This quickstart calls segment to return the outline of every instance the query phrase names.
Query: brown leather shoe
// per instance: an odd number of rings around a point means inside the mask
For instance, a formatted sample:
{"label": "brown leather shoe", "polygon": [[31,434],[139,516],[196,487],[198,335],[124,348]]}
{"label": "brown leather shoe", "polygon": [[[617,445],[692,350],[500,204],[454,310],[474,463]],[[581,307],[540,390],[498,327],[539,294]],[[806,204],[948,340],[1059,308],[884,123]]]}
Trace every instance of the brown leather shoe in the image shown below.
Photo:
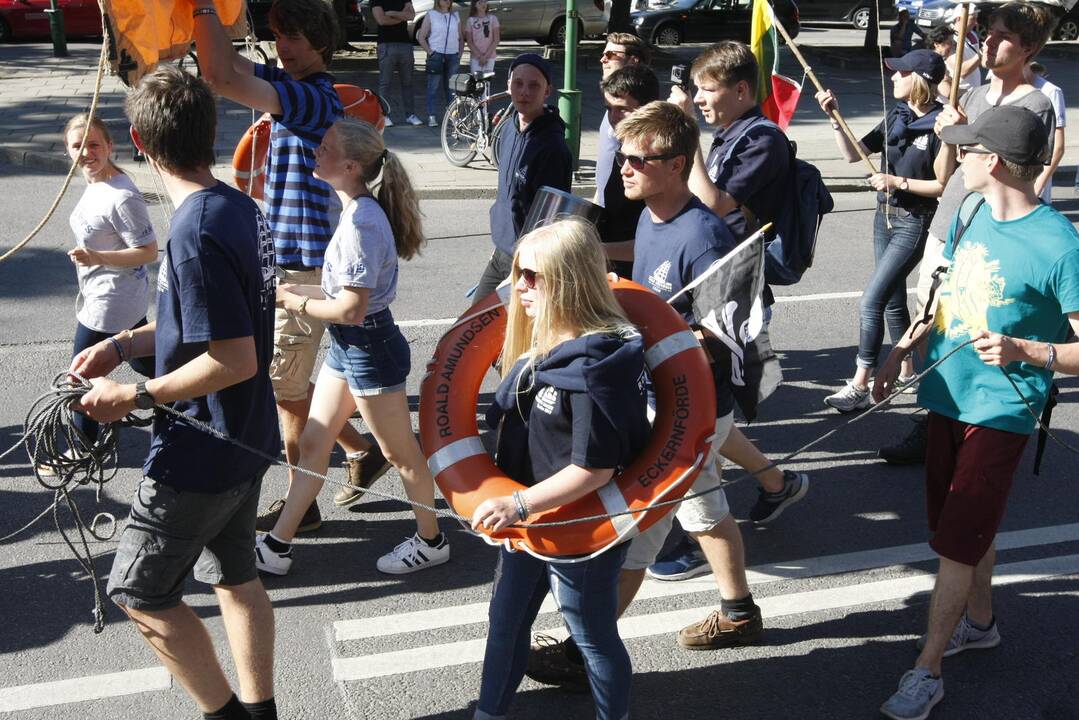
{"label": "brown leather shoe", "polygon": [[344,464],[348,475],[348,487],[342,487],[333,499],[335,505],[342,507],[350,505],[361,499],[365,490],[372,486],[375,481],[388,471],[391,465],[385,458],[378,445],[374,444],[362,457],[354,460],[346,460]]}
{"label": "brown leather shoe", "polygon": [[[275,501],[256,518],[256,531],[261,532],[270,532],[276,524],[285,505],[285,501],[283,498]],[[322,523],[317,501],[313,501],[302,518],[299,526],[295,532],[299,533],[312,532],[320,528]]]}
{"label": "brown leather shoe", "polygon": [[755,644],[759,641],[764,629],[759,608],[757,608],[752,616],[744,620],[735,621],[724,615],[719,611],[714,611],[702,621],[688,626],[679,631],[678,642],[683,648],[695,650],[710,650]]}

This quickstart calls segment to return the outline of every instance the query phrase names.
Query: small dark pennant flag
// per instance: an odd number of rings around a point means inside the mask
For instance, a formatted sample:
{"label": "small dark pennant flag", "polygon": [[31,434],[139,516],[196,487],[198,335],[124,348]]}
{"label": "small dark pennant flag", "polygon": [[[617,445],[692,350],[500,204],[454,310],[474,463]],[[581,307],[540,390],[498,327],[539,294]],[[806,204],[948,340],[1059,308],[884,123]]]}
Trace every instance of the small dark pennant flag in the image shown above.
{"label": "small dark pennant flag", "polygon": [[684,289],[693,291],[693,310],[700,326],[709,332],[704,333],[706,347],[720,371],[729,378],[735,399],[748,422],[756,418],[758,404],[773,393],[783,379],[780,365],[764,330],[764,308],[761,296],[764,285],[765,233],[767,225],[716,262]]}

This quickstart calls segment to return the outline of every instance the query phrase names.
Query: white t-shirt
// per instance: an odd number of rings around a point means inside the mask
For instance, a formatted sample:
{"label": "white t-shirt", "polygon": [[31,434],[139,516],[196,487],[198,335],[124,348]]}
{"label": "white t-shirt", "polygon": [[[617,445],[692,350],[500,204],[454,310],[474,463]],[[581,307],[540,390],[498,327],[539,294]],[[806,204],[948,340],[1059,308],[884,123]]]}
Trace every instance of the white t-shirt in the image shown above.
{"label": "white t-shirt", "polygon": [[620,145],[609,122],[608,115],[604,113],[599,130],[598,149],[596,163],[596,172],[597,202],[602,208],[604,204],[603,191],[610,177],[614,161],[614,155]]}
{"label": "white t-shirt", "polygon": [[[969,90],[974,87],[978,87],[983,83],[981,66],[977,65],[973,71],[960,79],[959,84],[960,91],[958,96],[961,97]],[[979,50],[968,42],[964,44],[964,62],[968,61],[972,58],[979,54]],[[945,59],[946,77],[951,78],[954,67],[956,54],[954,53]],[[938,95],[938,101],[945,105],[949,103],[949,98],[942,95]]]}
{"label": "white t-shirt", "polygon": [[398,263],[395,240],[387,216],[376,200],[369,196],[361,196],[348,204],[342,212],[340,221],[325,253],[321,289],[328,299],[336,298],[344,288],[369,288],[369,294],[366,315],[370,316],[386,308],[395,298],[398,275]]}
{"label": "white t-shirt", "polygon": [[[1049,99],[1053,107],[1057,128],[1063,128],[1066,124],[1066,108],[1064,95],[1060,88],[1039,75],[1035,75],[1031,84]],[[1040,197],[1047,204],[1051,204],[1052,186],[1052,179],[1050,176]]]}
{"label": "white t-shirt", "polygon": [[[111,179],[89,184],[69,218],[77,246],[100,251],[113,251],[146,246],[156,240],[145,202],[132,180],[125,174],[119,173]],[[76,266],[83,304],[76,314],[81,325],[96,331],[113,334],[129,329],[146,316],[150,297],[149,277],[146,267],[121,268],[100,265],[90,267]]]}
{"label": "white t-shirt", "polygon": [[455,10],[447,13],[432,11],[425,16],[430,28],[430,32],[427,39],[429,48],[434,52],[450,55],[458,53],[460,46],[459,38],[460,34],[459,18]]}

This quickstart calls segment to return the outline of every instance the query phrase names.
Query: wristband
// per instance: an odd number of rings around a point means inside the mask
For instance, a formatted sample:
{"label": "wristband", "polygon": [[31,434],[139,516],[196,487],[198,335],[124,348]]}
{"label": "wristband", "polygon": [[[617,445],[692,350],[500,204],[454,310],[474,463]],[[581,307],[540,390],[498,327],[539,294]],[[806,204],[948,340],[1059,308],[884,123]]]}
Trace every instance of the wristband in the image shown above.
{"label": "wristband", "polygon": [[120,362],[124,362],[126,358],[123,351],[122,346],[118,340],[114,337],[109,337],[108,339],[115,349],[118,355]]}
{"label": "wristband", "polygon": [[522,522],[526,520],[530,513],[527,502],[524,497],[521,491],[517,491],[513,493],[512,497],[517,509],[518,518]]}
{"label": "wristband", "polygon": [[1048,359],[1044,367],[1045,369],[1052,370],[1055,363],[1056,357],[1056,351],[1054,345],[1051,343],[1047,343]]}
{"label": "wristband", "polygon": [[830,123],[833,130],[840,130],[841,128],[840,123],[834,121]]}
{"label": "wristband", "polygon": [[217,15],[216,7],[200,7],[195,9],[194,10],[192,16],[197,17],[201,15]]}

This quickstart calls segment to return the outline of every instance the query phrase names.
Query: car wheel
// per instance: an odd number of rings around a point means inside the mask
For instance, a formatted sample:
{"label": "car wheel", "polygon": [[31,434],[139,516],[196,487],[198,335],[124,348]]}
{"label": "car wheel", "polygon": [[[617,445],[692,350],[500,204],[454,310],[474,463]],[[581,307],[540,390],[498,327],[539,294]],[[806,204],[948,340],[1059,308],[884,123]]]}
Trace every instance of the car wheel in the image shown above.
{"label": "car wheel", "polygon": [[1066,18],[1060,22],[1057,28],[1056,35],[1056,40],[1067,41],[1073,41],[1079,38],[1079,23],[1076,19]]}
{"label": "car wheel", "polygon": [[675,24],[666,24],[657,29],[653,35],[653,43],[660,46],[676,46],[682,43],[683,36],[682,32]]}
{"label": "car wheel", "polygon": [[[565,17],[559,17],[552,24],[551,29],[545,43],[555,47],[564,47],[566,42],[566,32]],[[584,39],[584,30],[582,22],[578,21],[578,40]]]}
{"label": "car wheel", "polygon": [[869,7],[863,6],[858,8],[851,14],[851,22],[855,29],[862,30],[866,30],[869,25],[871,15],[871,11]]}
{"label": "car wheel", "polygon": [[0,20],[0,42],[8,42],[11,40],[12,34],[10,27],[1,17]]}

